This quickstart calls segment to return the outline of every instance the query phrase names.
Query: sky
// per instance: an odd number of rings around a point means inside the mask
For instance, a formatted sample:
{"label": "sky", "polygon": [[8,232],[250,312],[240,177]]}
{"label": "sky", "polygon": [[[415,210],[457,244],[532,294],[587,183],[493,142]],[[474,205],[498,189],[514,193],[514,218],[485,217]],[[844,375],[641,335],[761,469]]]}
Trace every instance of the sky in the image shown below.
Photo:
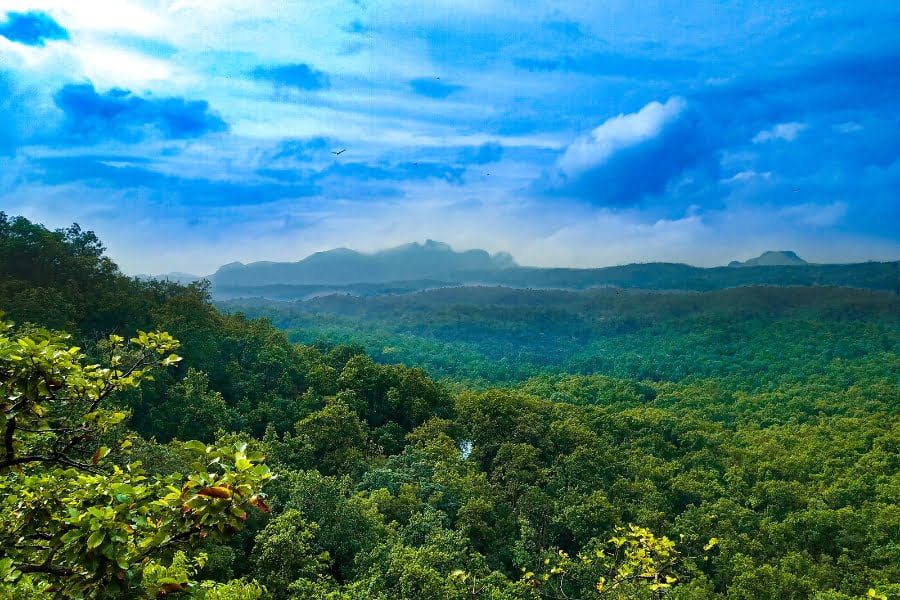
{"label": "sky", "polygon": [[0,210],[59,228],[75,222],[97,232],[125,273],[210,272],[229,261],[298,260],[312,252],[342,246],[366,252],[431,237],[461,248],[511,252],[522,265],[591,267],[651,260],[717,266],[769,250],[791,249],[812,262],[900,260],[900,2],[784,0],[702,1],[327,0],[323,1],[255,0],[0,0]]}

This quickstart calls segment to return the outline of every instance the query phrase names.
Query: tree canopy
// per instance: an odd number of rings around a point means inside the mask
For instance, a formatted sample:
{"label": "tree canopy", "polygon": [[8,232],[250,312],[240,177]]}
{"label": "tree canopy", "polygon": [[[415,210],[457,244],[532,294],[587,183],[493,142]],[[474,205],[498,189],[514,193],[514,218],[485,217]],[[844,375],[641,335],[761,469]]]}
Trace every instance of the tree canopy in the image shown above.
{"label": "tree canopy", "polygon": [[842,600],[900,595],[900,369],[897,300],[886,294],[825,288],[739,289],[707,294],[634,294],[623,300],[610,291],[558,296],[481,290],[491,301],[473,304],[467,290],[447,291],[453,302],[427,297],[323,300],[319,314],[289,305],[212,305],[205,283],[188,286],[132,279],[119,273],[94,235],[75,227],[55,232],[5,214],[0,221],[0,375],[4,440],[0,456],[0,598],[130,598],[134,597],[384,599],[522,599],[625,598]]}

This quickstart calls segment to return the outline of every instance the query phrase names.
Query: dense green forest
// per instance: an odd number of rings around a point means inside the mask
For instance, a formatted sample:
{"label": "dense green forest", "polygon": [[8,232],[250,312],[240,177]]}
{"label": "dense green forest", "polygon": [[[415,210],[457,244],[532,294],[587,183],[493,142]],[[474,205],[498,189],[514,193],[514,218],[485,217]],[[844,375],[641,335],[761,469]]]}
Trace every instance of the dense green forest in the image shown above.
{"label": "dense green forest", "polygon": [[425,367],[431,375],[485,385],[521,381],[533,376],[558,373],[601,374],[641,380],[680,381],[688,377],[715,378],[736,389],[772,389],[784,382],[803,380],[841,367],[841,361],[860,361],[900,351],[900,297],[890,293],[831,287],[745,287],[704,293],[606,289],[584,291],[526,290],[492,287],[458,287],[395,295],[367,296],[333,295],[292,303],[252,299],[220,302],[222,309],[268,318],[298,342],[359,343],[379,362],[415,364]]}
{"label": "dense green forest", "polygon": [[57,231],[0,213],[0,354],[5,432],[0,471],[0,596],[11,598],[143,597],[383,599],[768,598],[833,600],[900,597],[900,305],[895,295],[842,288],[742,288],[702,294],[593,291],[579,293],[473,288],[371,298],[334,297],[293,305],[246,303],[215,308],[205,285],[142,281],[121,275],[95,236],[76,227]]}

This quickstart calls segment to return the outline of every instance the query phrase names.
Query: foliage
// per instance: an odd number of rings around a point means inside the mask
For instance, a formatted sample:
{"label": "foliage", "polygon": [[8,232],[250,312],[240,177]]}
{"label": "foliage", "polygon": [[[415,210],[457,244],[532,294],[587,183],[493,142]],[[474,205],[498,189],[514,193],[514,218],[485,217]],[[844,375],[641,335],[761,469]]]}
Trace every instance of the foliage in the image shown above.
{"label": "foliage", "polygon": [[177,363],[178,342],[166,333],[138,333],[126,347],[123,337],[112,335],[104,346],[110,356],[107,365],[87,364],[79,348],[67,345],[67,336],[45,331],[17,331],[4,321],[0,325],[0,385],[4,418],[4,455],[0,463],[0,544],[4,549],[4,584],[19,592],[37,586],[56,595],[87,597],[113,593],[155,593],[188,587],[188,577],[185,554],[170,555],[174,548],[208,537],[221,537],[240,528],[251,505],[264,506],[258,491],[270,475],[260,456],[246,455],[242,448],[207,446],[201,442],[187,442],[182,448],[194,456],[192,468],[187,474],[155,475],[144,473],[139,461],[119,465],[109,460],[113,451],[125,458],[133,441],[126,436],[112,447],[100,445],[127,414],[107,407],[109,397],[152,378],[154,370]]}
{"label": "foliage", "polygon": [[[79,229],[51,232],[21,219],[4,219],[0,246],[17,264],[0,264],[0,300],[16,319],[71,329],[74,341],[27,324],[0,334],[5,424],[15,415],[12,450],[2,449],[6,464],[0,478],[0,593],[20,599],[59,596],[244,598],[407,599],[671,598],[698,600],[781,597],[808,600],[891,598],[900,594],[900,324],[897,297],[868,291],[817,287],[732,289],[700,294],[591,290],[581,293],[476,287],[372,298],[330,297],[298,305],[230,303],[290,330],[295,343],[265,319],[221,313],[210,303],[208,287],[136,281],[118,273],[94,238]],[[186,360],[160,364],[176,350]]]}
{"label": "foliage", "polygon": [[[671,573],[678,560],[675,544],[667,538],[656,536],[645,528],[631,526],[609,540],[610,549],[605,549],[595,542],[589,544],[575,557],[571,557],[565,550],[550,551],[533,571],[524,572],[523,578],[527,583],[539,588],[541,597],[566,599],[594,587],[589,597],[602,598],[624,598],[659,597],[672,590],[679,580]],[[716,545],[707,543],[706,550]]]}
{"label": "foliage", "polygon": [[287,596],[286,592],[293,582],[304,579],[313,580],[325,577],[331,561],[329,554],[315,547],[315,541],[319,530],[318,526],[305,520],[300,512],[291,508],[269,522],[265,528],[257,535],[252,556],[256,577],[261,581],[266,581],[273,590],[275,598]]}
{"label": "foliage", "polygon": [[412,364],[425,367],[432,376],[452,378],[481,386],[515,383],[536,376],[560,373],[601,374],[627,379],[681,381],[689,377],[716,378],[741,389],[764,389],[824,374],[840,361],[859,361],[885,353],[897,354],[900,325],[900,297],[891,294],[843,288],[803,288],[747,287],[703,293],[665,293],[637,290],[598,289],[579,292],[471,287],[430,290],[415,294],[362,297],[331,295],[292,304],[252,299],[220,303],[224,309],[269,318],[299,342],[361,343],[379,362]]}

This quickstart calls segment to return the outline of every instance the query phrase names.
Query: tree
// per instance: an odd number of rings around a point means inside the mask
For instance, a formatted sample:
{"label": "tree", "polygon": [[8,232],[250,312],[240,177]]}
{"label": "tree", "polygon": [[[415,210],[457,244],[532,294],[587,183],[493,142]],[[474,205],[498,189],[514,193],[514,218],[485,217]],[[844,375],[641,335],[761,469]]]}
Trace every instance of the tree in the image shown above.
{"label": "tree", "polygon": [[329,401],[324,408],[299,421],[296,426],[296,431],[311,462],[308,466],[316,468],[324,474],[329,475],[348,473],[356,473],[362,466],[365,456],[367,437],[365,425],[358,417],[339,397]]}
{"label": "tree", "polygon": [[[673,570],[680,560],[673,542],[665,537],[657,536],[645,528],[632,525],[622,530],[606,544],[596,543],[590,544],[574,558],[562,549],[548,553],[534,571],[526,571],[522,579],[537,588],[542,598],[563,599],[573,598],[573,594],[590,592],[585,597],[601,599],[619,599],[658,598],[669,592],[678,582]],[[711,540],[706,549],[715,545],[716,541]]]}
{"label": "tree", "polygon": [[0,545],[5,550],[0,566],[0,591],[16,597],[38,589],[39,594],[81,598],[117,595],[131,597],[190,588],[188,576],[168,580],[162,570],[189,571],[187,564],[203,560],[176,554],[205,538],[220,539],[241,528],[251,506],[268,511],[259,491],[271,475],[259,456],[247,455],[244,447],[210,446],[196,440],[179,446],[194,459],[188,474],[146,474],[138,462],[127,462],[132,441],[119,427],[127,414],[110,408],[112,397],[153,378],[154,371],[178,363],[178,342],[166,333],[140,333],[128,343],[114,334],[102,345],[107,355],[106,365],[88,364],[80,348],[68,346],[66,335],[37,329],[18,331],[9,323],[0,320],[0,407],[3,413],[3,452],[0,467]]}
{"label": "tree", "polygon": [[183,439],[200,439],[204,441],[212,441],[216,432],[221,429],[229,430],[237,420],[220,393],[209,388],[209,376],[205,372],[189,368],[184,378],[171,387],[167,398],[151,407],[146,419],[151,424],[144,429],[160,432],[163,442],[173,438]]}
{"label": "tree", "polygon": [[306,521],[300,511],[291,509],[272,519],[256,538],[252,556],[255,573],[260,580],[266,581],[269,590],[275,598],[288,598],[288,587],[299,579],[314,581],[324,577],[330,566],[330,555],[317,547],[316,536],[319,530],[319,525]]}

